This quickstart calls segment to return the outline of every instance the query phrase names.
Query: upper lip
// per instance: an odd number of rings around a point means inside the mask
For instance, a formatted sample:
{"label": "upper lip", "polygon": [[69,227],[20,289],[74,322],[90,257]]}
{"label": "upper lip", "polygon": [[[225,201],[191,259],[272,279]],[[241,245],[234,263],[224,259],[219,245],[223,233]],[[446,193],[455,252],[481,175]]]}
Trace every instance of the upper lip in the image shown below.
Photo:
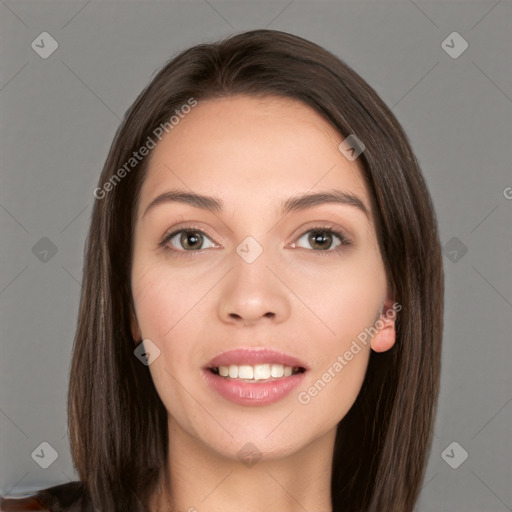
{"label": "upper lip", "polygon": [[240,365],[277,364],[281,364],[285,366],[304,368],[306,370],[310,368],[306,362],[288,354],[265,348],[238,348],[225,351],[215,357],[207,363],[206,368],[217,368],[220,366]]}

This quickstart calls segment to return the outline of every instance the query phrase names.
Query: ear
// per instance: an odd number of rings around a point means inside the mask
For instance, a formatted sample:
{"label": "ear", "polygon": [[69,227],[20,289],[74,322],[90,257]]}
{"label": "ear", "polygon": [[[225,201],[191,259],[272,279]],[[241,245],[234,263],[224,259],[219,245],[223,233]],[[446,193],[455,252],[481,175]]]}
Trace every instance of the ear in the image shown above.
{"label": "ear", "polygon": [[387,299],[384,304],[380,315],[374,325],[377,330],[377,334],[371,339],[371,348],[376,352],[385,352],[394,346],[396,337],[395,323],[398,312],[401,308],[401,306],[398,302],[393,303],[392,299]]}
{"label": "ear", "polygon": [[140,329],[133,306],[131,303],[130,308],[130,328],[133,339],[135,342],[135,344],[137,344],[141,341],[142,337]]}

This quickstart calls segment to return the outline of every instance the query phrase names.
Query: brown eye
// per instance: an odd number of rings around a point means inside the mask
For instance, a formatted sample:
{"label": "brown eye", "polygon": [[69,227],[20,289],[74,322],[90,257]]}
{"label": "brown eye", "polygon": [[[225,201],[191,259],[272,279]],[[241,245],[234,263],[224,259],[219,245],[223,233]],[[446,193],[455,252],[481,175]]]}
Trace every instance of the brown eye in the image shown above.
{"label": "brown eye", "polygon": [[310,233],[308,237],[308,241],[314,249],[315,248],[325,250],[330,248],[333,239],[332,234],[321,231],[315,231]]}
{"label": "brown eye", "polygon": [[180,242],[183,248],[188,249],[196,249],[202,245],[203,239],[202,235],[197,232],[182,232],[180,235]]}
{"label": "brown eye", "polygon": [[212,247],[215,246],[210,242],[210,246],[204,247],[203,244],[210,239],[201,232],[197,230],[181,230],[172,233],[165,237],[164,243],[169,244],[174,248],[178,250],[191,251]]}
{"label": "brown eye", "polygon": [[305,233],[298,239],[298,243],[297,245],[303,248],[309,248],[299,245],[305,242],[311,248],[318,252],[336,251],[340,245],[341,246],[350,245],[350,241],[345,237],[343,233],[327,228],[315,228]]}

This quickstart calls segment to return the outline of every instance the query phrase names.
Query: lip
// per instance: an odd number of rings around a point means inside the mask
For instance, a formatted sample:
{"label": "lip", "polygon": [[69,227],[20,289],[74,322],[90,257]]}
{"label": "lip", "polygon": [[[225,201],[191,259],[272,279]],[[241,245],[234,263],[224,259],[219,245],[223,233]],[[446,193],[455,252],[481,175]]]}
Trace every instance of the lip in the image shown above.
{"label": "lip", "polygon": [[309,366],[306,362],[287,354],[269,349],[258,349],[240,348],[226,351],[213,358],[206,366],[206,369],[220,366],[239,365],[246,364],[250,365],[263,364],[283,364],[284,366],[299,367],[309,370]]}
{"label": "lip", "polygon": [[[203,373],[206,384],[215,392],[229,401],[238,405],[259,406],[269,405],[282,399],[301,383],[309,369],[309,365],[293,356],[267,349],[247,349],[241,348],[224,352],[212,359],[203,369]],[[271,363],[294,367],[299,367],[303,369],[303,373],[298,373],[272,380],[250,382],[246,380],[226,378],[212,372],[211,369],[220,366],[239,365],[246,364],[251,365]]]}

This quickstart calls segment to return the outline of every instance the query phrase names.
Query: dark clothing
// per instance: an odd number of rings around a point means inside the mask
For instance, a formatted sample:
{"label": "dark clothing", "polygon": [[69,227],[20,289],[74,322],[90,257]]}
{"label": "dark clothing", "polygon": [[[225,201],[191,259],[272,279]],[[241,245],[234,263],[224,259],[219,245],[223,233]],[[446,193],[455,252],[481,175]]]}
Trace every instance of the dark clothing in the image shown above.
{"label": "dark clothing", "polygon": [[78,481],[74,481],[69,483],[58,485],[29,494],[25,494],[23,497],[7,496],[0,498],[0,512],[27,512],[31,511],[52,512],[93,512],[93,508],[90,504],[84,485]]}

